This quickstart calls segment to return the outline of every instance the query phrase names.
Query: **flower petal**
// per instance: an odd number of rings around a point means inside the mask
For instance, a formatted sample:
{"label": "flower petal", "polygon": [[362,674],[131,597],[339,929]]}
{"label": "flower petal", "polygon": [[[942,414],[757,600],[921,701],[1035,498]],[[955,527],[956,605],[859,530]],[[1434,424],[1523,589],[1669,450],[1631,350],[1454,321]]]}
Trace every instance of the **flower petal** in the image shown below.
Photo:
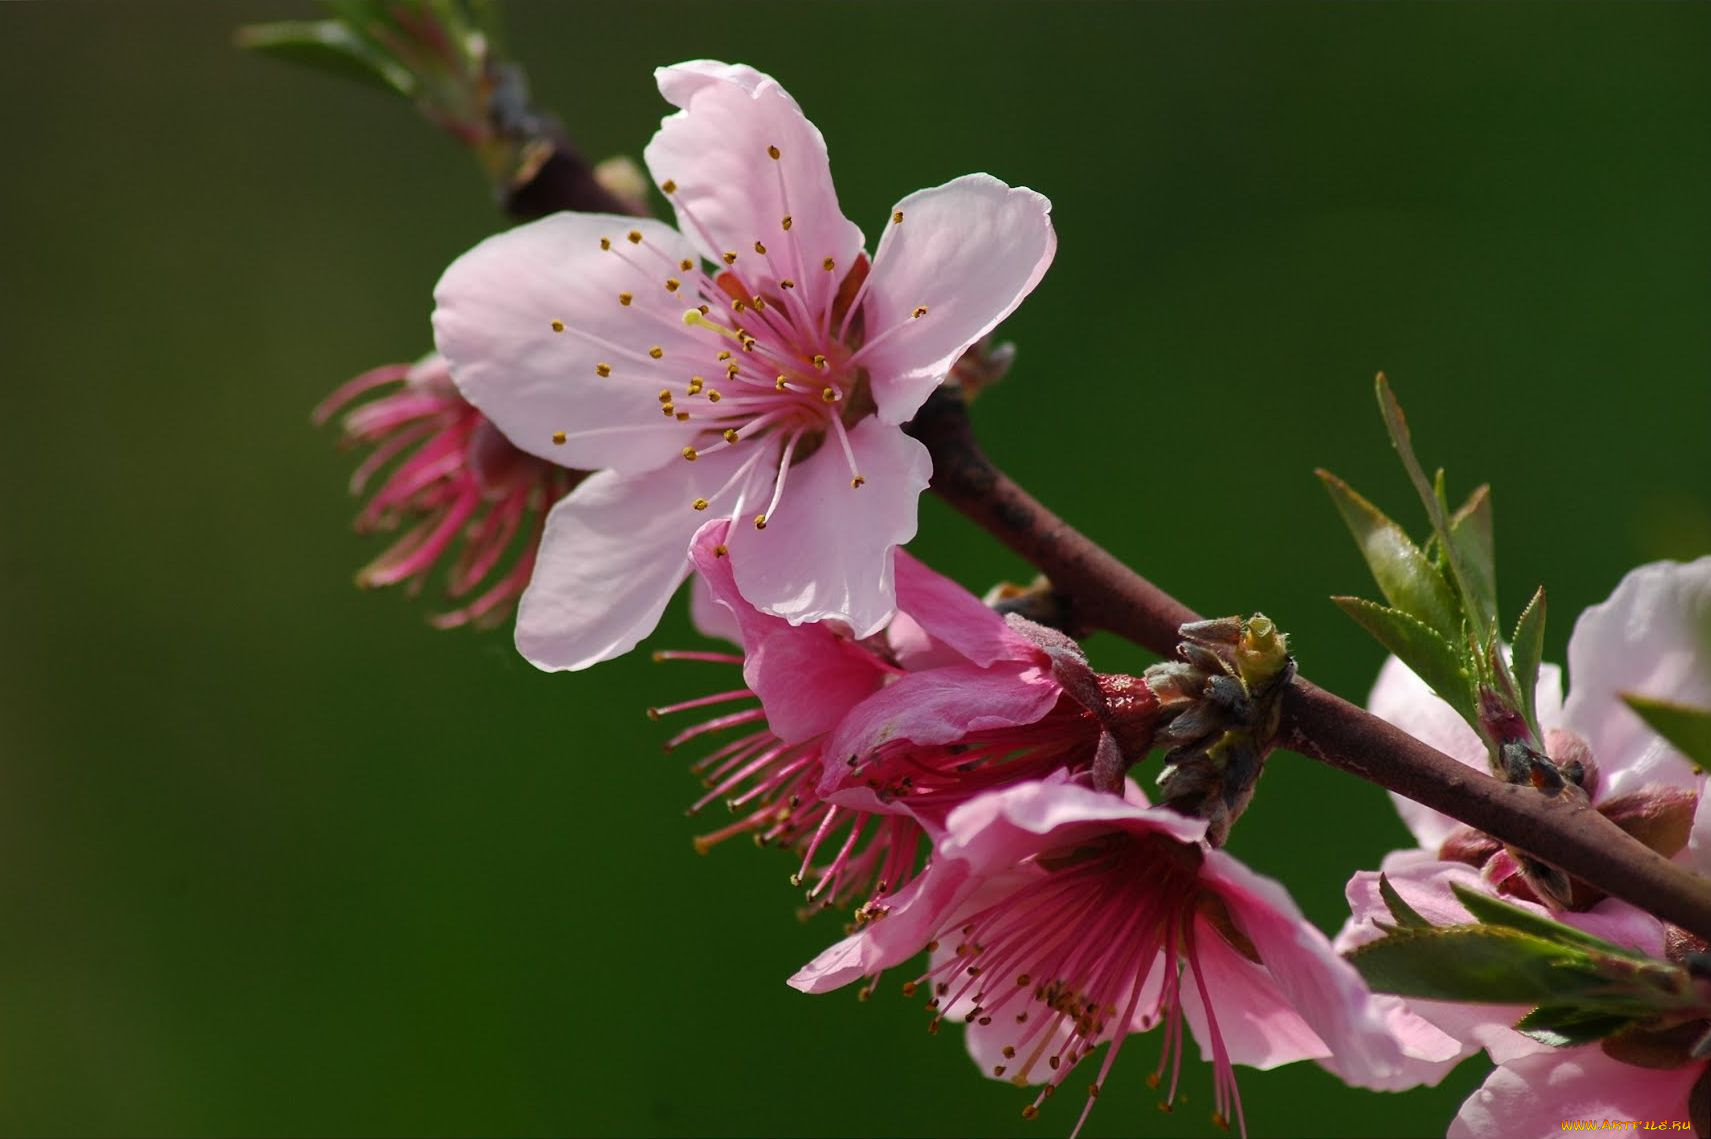
{"label": "flower petal", "polygon": [[[784,278],[796,278],[805,300],[816,313],[831,302],[840,278],[819,268],[826,258],[847,271],[864,244],[860,229],[842,215],[832,181],[824,139],[784,88],[770,77],[746,66],[697,61],[656,70],[661,95],[683,110],[666,118],[643,154],[656,182],[676,184],[669,195],[683,232],[696,242],[706,259],[720,261],[727,252],[738,255],[730,267],[753,293]],[[753,249],[758,241],[768,248],[764,256]]]}
{"label": "flower petal", "polygon": [[1599,766],[1601,799],[1651,783],[1692,788],[1698,781],[1690,765],[1620,701],[1620,694],[1629,692],[1700,708],[1711,707],[1711,556],[1689,563],[1658,562],[1629,572],[1606,602],[1587,608],[1577,620],[1568,651],[1571,688],[1564,714],[1565,724],[1585,737]]}
{"label": "flower petal", "polygon": [[[464,397],[498,425],[515,446],[549,461],[585,470],[612,468],[632,472],[656,468],[674,459],[693,433],[693,426],[659,414],[658,391],[687,381],[683,360],[704,355],[704,344],[681,323],[683,304],[662,286],[671,265],[694,252],[679,234],[657,221],[607,215],[562,213],[491,237],[453,262],[435,288],[435,338]],[[656,361],[648,352],[657,345],[663,355]]]}
{"label": "flower petal", "polygon": [[691,559],[716,604],[734,619],[745,652],[744,679],[762,702],[771,732],[785,743],[798,743],[828,731],[856,704],[882,685],[887,670],[873,655],[851,644],[823,623],[794,626],[780,618],[761,613],[737,593],[730,557],[714,552],[726,540],[730,525],[725,519],[704,524],[692,543]]}
{"label": "flower petal", "polygon": [[869,417],[849,432],[851,447],[865,483],[852,488],[850,468],[837,441],[828,437],[814,454],[788,471],[786,492],[764,531],[737,524],[728,538],[737,588],[754,607],[797,624],[825,620],[843,621],[857,640],[878,633],[895,610],[892,548],[912,538],[916,529],[917,501],[930,476],[931,460],[924,446],[897,430]]}
{"label": "flower petal", "polygon": [[1001,660],[1046,662],[1046,655],[1035,647],[1032,642],[1013,631],[1003,617],[957,583],[927,567],[901,549],[895,554],[896,605],[925,635],[949,647],[975,665],[986,666]]}
{"label": "flower petal", "polygon": [[1570,1121],[1619,1122],[1631,1129],[1635,1121],[1688,1121],[1688,1094],[1705,1069],[1703,1062],[1672,1069],[1644,1069],[1609,1058],[1597,1044],[1565,1050],[1552,1050],[1521,1057],[1498,1067],[1464,1104],[1447,1131],[1448,1139],[1541,1139],[1562,1134]]}
{"label": "flower petal", "polygon": [[688,544],[705,517],[690,508],[696,478],[718,478],[720,464],[735,467],[737,456],[725,451],[695,464],[681,462],[628,478],[614,471],[600,471],[584,481],[549,513],[531,583],[520,601],[516,629],[517,648],[535,666],[548,670],[577,670],[626,653],[653,630],[671,596],[689,572]]}
{"label": "flower petal", "polygon": [[880,418],[891,424],[907,421],[969,346],[1010,314],[1034,288],[1050,265],[1056,246],[1048,199],[1032,190],[1011,187],[987,174],[971,174],[936,188],[919,191],[897,203],[903,221],[887,224],[876,252],[863,307],[867,344],[856,356],[869,372]]}

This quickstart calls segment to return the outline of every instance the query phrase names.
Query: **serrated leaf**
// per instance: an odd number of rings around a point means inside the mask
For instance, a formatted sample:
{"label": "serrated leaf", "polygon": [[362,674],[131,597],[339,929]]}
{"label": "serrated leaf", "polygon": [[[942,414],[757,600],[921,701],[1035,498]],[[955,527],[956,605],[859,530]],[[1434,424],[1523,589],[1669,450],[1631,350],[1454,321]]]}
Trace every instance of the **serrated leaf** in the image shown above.
{"label": "serrated leaf", "polygon": [[1536,691],[1544,645],[1544,634],[1547,611],[1545,590],[1541,585],[1528,603],[1518,620],[1511,642],[1511,668],[1518,688],[1524,714],[1535,731],[1540,730],[1537,718]]}
{"label": "serrated leaf", "polygon": [[1472,915],[1487,925],[1507,928],[1574,951],[1648,962],[1650,958],[1479,891],[1452,882],[1451,889],[1454,895]]}
{"label": "serrated leaf", "polygon": [[1453,643],[1422,623],[1397,609],[1387,608],[1371,601],[1350,597],[1333,597],[1332,601],[1414,671],[1443,699],[1472,724],[1478,715],[1472,688],[1472,677],[1466,667],[1465,658]]}
{"label": "serrated leaf", "polygon": [[1569,1047],[1601,1040],[1633,1026],[1639,1018],[1629,1015],[1562,1005],[1544,1005],[1531,1011],[1514,1025],[1516,1030],[1540,1042],[1553,1047]]}
{"label": "serrated leaf", "polygon": [[1385,874],[1380,873],[1378,881],[1380,894],[1391,915],[1401,928],[1430,928],[1430,922],[1413,909],[1398,893]]}
{"label": "serrated leaf", "polygon": [[1448,638],[1456,635],[1461,625],[1459,608],[1449,584],[1427,556],[1409,538],[1401,528],[1334,474],[1321,470],[1317,472],[1356,541],[1380,590],[1390,605]]}
{"label": "serrated leaf", "polygon": [[339,20],[281,22],[247,26],[239,29],[235,38],[239,47],[409,97],[415,90],[414,78],[408,72]]}
{"label": "serrated leaf", "polygon": [[[1478,596],[1471,571],[1465,566],[1465,559],[1453,537],[1447,512],[1432,483],[1425,474],[1412,447],[1411,436],[1404,414],[1384,375],[1380,372],[1375,381],[1376,393],[1388,434],[1425,508],[1450,569],[1450,576],[1462,598],[1472,599]],[[1473,621],[1480,642],[1487,641],[1492,624],[1478,605],[1468,615]]]}
{"label": "serrated leaf", "polygon": [[1711,769],[1711,711],[1681,705],[1632,694],[1623,694],[1622,699],[1654,730],[1691,761],[1700,772]]}
{"label": "serrated leaf", "polygon": [[1608,987],[1583,953],[1511,929],[1485,925],[1466,925],[1418,929],[1399,929],[1380,940],[1358,947],[1345,955],[1373,989],[1407,997],[1464,1002],[1533,1005],[1572,1002]]}
{"label": "serrated leaf", "polygon": [[1494,532],[1490,490],[1489,485],[1480,485],[1449,518],[1450,537],[1467,578],[1468,604],[1479,611],[1486,627],[1495,627],[1498,612],[1496,590]]}

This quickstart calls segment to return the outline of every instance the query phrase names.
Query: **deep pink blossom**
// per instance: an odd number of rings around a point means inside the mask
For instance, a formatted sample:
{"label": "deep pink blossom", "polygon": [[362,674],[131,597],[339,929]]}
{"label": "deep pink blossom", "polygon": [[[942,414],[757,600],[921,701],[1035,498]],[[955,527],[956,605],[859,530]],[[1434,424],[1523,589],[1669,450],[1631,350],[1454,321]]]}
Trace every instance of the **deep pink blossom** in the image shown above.
{"label": "deep pink blossom", "polygon": [[[907,995],[927,988],[933,1016],[967,1022],[969,1051],[992,1077],[1045,1086],[1024,1113],[1030,1116],[1096,1046],[1111,1045],[1091,1082],[1086,1114],[1129,1035],[1159,1026],[1165,1038],[1158,1070],[1148,1082],[1167,1085],[1165,1104],[1174,1098],[1185,1031],[1192,1033],[1215,1068],[1215,1110],[1219,1119],[1243,1123],[1233,1064],[1267,1068],[1298,1059],[1318,1059],[1351,1083],[1383,1087],[1404,1064],[1404,1046],[1356,973],[1302,916],[1282,887],[1203,842],[1207,822],[1148,805],[1131,783],[1128,799],[1058,778],[992,791],[953,810],[926,870],[876,918],[805,966],[789,983],[815,994],[876,976],[924,951],[931,955],[927,970],[903,986]],[[1422,1027],[1406,1046],[1438,1055],[1455,1046],[1434,1030]]]}
{"label": "deep pink blossom", "polygon": [[[736,642],[744,654],[668,653],[665,657],[742,664],[741,686],[655,711],[665,714],[720,705],[722,713],[675,736],[673,748],[715,732],[741,730],[696,765],[709,789],[693,810],[724,800],[738,816],[730,824],[697,841],[701,848],[741,832],[800,853],[798,879],[813,882],[809,897],[837,905],[898,889],[913,876],[924,830],[953,803],[1023,769],[1007,763],[996,775],[985,764],[1013,758],[1007,748],[988,755],[987,737],[1010,739],[1058,715],[1062,692],[1043,651],[966,591],[900,551],[895,562],[899,614],[885,632],[858,641],[827,623],[796,625],[757,610],[738,592],[727,547],[728,522],[709,522],[695,538],[691,555],[699,574],[693,612],[703,631]],[[825,795],[827,769],[848,770],[831,746],[851,719],[868,726],[882,723],[890,736],[942,743],[945,732],[967,744],[935,747],[912,771],[919,784],[861,796]],[[887,697],[895,691],[919,694],[918,707],[897,709]]]}
{"label": "deep pink blossom", "polygon": [[965,350],[1011,312],[1040,280],[1056,248],[1045,197],[977,173],[899,201],[869,263],[861,233],[840,211],[822,136],[777,82],[748,67],[698,61],[659,70],[660,91],[676,107],[644,153],[650,172],[675,211],[678,227],[620,216],[560,214],[491,238],[453,264],[436,289],[435,329],[461,390],[527,452],[569,466],[598,470],[549,517],[538,571],[518,614],[518,648],[543,669],[580,668],[626,652],[649,632],[687,572],[689,539],[709,517],[731,521],[726,543],[736,586],[754,608],[796,624],[836,619],[858,640],[878,633],[895,609],[892,551],[916,532],[916,501],[931,471],[926,449],[900,430]]}
{"label": "deep pink blossom", "polygon": [[[407,530],[359,573],[356,580],[362,586],[406,585],[413,592],[422,588],[436,570],[446,569],[445,594],[460,605],[432,619],[438,627],[502,622],[529,583],[547,507],[573,487],[583,474],[547,463],[513,447],[492,423],[460,396],[442,357],[431,355],[413,365],[397,364],[372,369],[343,384],[316,408],[312,417],[320,425],[342,411],[341,427],[345,444],[373,448],[350,478],[351,493],[361,495],[379,473],[387,473],[354,522],[359,533]],[[351,408],[352,403],[385,387],[391,391]]]}
{"label": "deep pink blossom", "polygon": [[[1679,822],[1649,837],[1701,873],[1711,870],[1711,814],[1703,806],[1704,775],[1622,703],[1621,693],[1636,693],[1693,707],[1711,707],[1711,557],[1688,564],[1656,563],[1629,573],[1608,600],[1581,613],[1568,646],[1570,695],[1563,701],[1561,671],[1546,665],[1538,691],[1539,720],[1554,758],[1574,757],[1589,764],[1592,802],[1611,818],[1632,817],[1642,805],[1662,806]],[[1423,1018],[1462,1042],[1458,1059],[1483,1048],[1499,1066],[1457,1116],[1451,1135],[1516,1138],[1560,1132],[1565,1118],[1688,1119],[1687,1095],[1705,1067],[1687,1056],[1685,1042],[1675,1063],[1643,1067],[1609,1055],[1599,1044],[1557,1050],[1511,1028],[1528,1008],[1389,998],[1400,1016]],[[1402,898],[1435,925],[1473,921],[1451,890],[1452,884],[1493,894],[1542,915],[1548,911],[1530,893],[1511,859],[1496,842],[1405,799],[1396,805],[1420,846],[1388,854],[1380,868]],[[1415,675],[1393,658],[1383,667],[1369,704],[1370,710],[1466,764],[1484,770],[1487,754],[1477,735]],[[1611,897],[1583,909],[1554,912],[1549,916],[1596,936],[1659,958],[1675,960],[1697,946],[1651,915]],[[1382,936],[1375,923],[1390,920],[1374,872],[1360,872],[1347,886],[1352,916],[1336,942],[1344,951]],[[1436,1079],[1449,1065],[1419,1065],[1420,1078]],[[1691,814],[1690,831],[1678,824]]]}

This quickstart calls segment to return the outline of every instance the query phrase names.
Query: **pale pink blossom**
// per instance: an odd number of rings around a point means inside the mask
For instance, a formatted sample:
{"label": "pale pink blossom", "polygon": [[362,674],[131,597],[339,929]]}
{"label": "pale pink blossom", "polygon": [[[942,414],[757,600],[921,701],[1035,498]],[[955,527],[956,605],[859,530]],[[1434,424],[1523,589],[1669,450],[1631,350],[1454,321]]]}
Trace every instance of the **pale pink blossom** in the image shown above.
{"label": "pale pink blossom", "polygon": [[415,593],[438,571],[445,570],[445,593],[458,607],[431,619],[439,627],[503,622],[529,581],[547,508],[569,491],[584,474],[545,462],[512,446],[500,431],[457,392],[443,358],[432,354],[415,364],[395,364],[369,370],[336,389],[313,411],[318,425],[343,412],[340,423],[345,445],[373,448],[350,478],[350,493],[362,495],[377,475],[387,472],[353,523],[358,533],[405,531],[356,575],[362,586],[404,585]]}
{"label": "pale pink blossom", "polygon": [[[1582,612],[1568,645],[1570,696],[1563,700],[1561,670],[1546,665],[1537,694],[1540,724],[1552,756],[1590,760],[1590,795],[1595,806],[1612,818],[1630,817],[1641,804],[1666,805],[1672,818],[1693,818],[1687,835],[1675,824],[1652,842],[1702,873],[1709,869],[1711,811],[1701,810],[1705,776],[1621,701],[1627,692],[1695,707],[1711,707],[1711,557],[1687,564],[1655,563],[1627,574],[1609,599]],[[1688,1119],[1687,1094],[1705,1067],[1687,1056],[1685,1040],[1675,1063],[1643,1067],[1614,1058],[1595,1045],[1558,1050],[1511,1028],[1528,1008],[1391,998],[1401,1015],[1423,1018],[1462,1042],[1459,1059],[1483,1048],[1499,1066],[1462,1109],[1450,1134],[1487,1137],[1559,1134],[1565,1118]],[[1404,900],[1433,924],[1459,924],[1474,920],[1452,893],[1451,885],[1490,893],[1541,915],[1546,914],[1499,843],[1407,800],[1396,799],[1398,809],[1420,846],[1388,854],[1380,869]],[[1393,658],[1383,667],[1369,704],[1372,711],[1471,767],[1486,769],[1486,752],[1477,735],[1414,674]],[[1583,910],[1552,911],[1554,919],[1649,956],[1680,962],[1684,952],[1705,948],[1628,903],[1605,897]],[[1390,921],[1374,872],[1362,871],[1347,886],[1352,915],[1335,944],[1346,951],[1382,935],[1374,923]],[[1435,1079],[1447,1066],[1421,1064],[1420,1078]]]}
{"label": "pale pink blossom", "polygon": [[644,153],[650,172],[676,212],[677,227],[622,216],[560,214],[491,238],[454,263],[436,289],[435,333],[462,391],[526,451],[564,465],[600,470],[553,511],[517,629],[519,650],[543,669],[579,668],[625,653],[650,632],[688,569],[689,539],[709,517],[729,519],[728,553],[736,586],[754,608],[796,624],[838,620],[859,640],[877,633],[895,610],[892,551],[916,532],[916,501],[931,472],[926,449],[900,430],[966,349],[1013,310],[1041,278],[1056,248],[1046,198],[979,173],[907,196],[890,213],[870,264],[861,232],[840,211],[822,136],[777,82],[748,67],[697,60],[658,71],[662,95],[676,106]]}
{"label": "pale pink blossom", "polygon": [[1303,917],[1282,886],[1204,842],[1207,823],[1149,805],[1131,783],[1127,799],[1056,778],[987,793],[952,810],[926,870],[861,929],[821,954],[790,979],[794,987],[814,994],[875,977],[926,950],[928,969],[904,985],[906,995],[928,988],[930,1012],[967,1022],[969,1051],[988,1074],[1022,1085],[1045,1085],[1023,1114],[1031,1116],[1087,1055],[1102,1043],[1111,1045],[1089,1085],[1089,1110],[1129,1035],[1157,1027],[1165,1034],[1160,1063],[1149,1084],[1166,1084],[1165,1105],[1174,1098],[1185,1031],[1193,1034],[1215,1069],[1216,1118],[1245,1125],[1232,1065],[1267,1068],[1299,1059],[1319,1059],[1351,1084],[1385,1087],[1404,1063],[1404,1047],[1436,1055],[1454,1049],[1453,1042],[1425,1026],[1401,1041],[1355,971]]}

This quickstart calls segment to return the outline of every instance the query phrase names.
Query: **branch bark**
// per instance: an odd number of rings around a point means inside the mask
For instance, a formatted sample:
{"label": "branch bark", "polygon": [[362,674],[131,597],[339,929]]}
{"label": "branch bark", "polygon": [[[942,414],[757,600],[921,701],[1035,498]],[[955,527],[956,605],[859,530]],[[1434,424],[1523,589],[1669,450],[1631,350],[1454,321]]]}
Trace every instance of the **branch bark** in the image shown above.
{"label": "branch bark", "polygon": [[[1661,857],[1583,803],[1503,782],[1470,768],[1316,685],[1298,679],[1286,695],[1279,744],[1396,792],[1487,833],[1701,937],[1711,939],[1711,882]],[[1201,617],[1138,574],[1047,509],[986,458],[974,437],[962,395],[941,387],[916,416],[909,430],[931,451],[934,464],[931,490],[1049,576],[1056,590],[1069,600],[1071,619],[1085,626],[1108,630],[1167,657],[1175,654],[1178,626]]]}

